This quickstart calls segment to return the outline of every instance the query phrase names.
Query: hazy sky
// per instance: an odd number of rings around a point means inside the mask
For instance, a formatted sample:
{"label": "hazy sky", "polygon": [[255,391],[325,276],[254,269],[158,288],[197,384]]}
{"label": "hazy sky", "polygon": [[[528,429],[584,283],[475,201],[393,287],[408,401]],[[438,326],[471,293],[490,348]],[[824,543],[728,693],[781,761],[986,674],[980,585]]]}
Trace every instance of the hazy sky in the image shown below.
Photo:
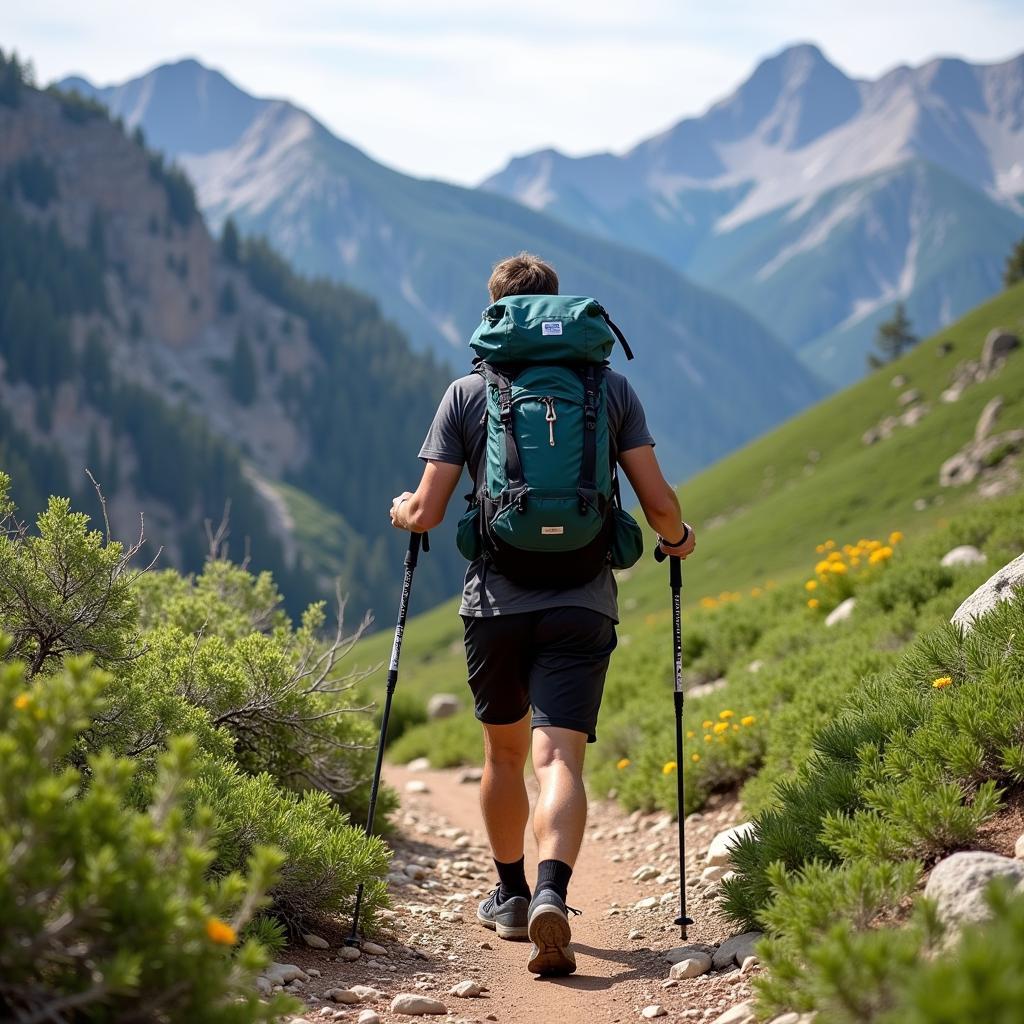
{"label": "hazy sky", "polygon": [[43,82],[79,71],[100,84],[121,81],[160,63],[191,55],[217,68],[253,94],[288,97],[315,114],[335,132],[385,162],[407,172],[474,184],[513,155],[552,145],[573,154],[626,147],[722,97],[750,72],[758,59],[796,41],[815,41],[845,71],[866,78],[900,63],[918,63],[937,54],[956,54],[977,62],[1003,59],[1024,48],[1024,0],[628,0],[611,4],[586,0],[523,0],[490,5],[484,0],[288,0],[249,0],[245,4],[198,0],[153,3],[146,0],[0,0],[0,47],[31,57]]}

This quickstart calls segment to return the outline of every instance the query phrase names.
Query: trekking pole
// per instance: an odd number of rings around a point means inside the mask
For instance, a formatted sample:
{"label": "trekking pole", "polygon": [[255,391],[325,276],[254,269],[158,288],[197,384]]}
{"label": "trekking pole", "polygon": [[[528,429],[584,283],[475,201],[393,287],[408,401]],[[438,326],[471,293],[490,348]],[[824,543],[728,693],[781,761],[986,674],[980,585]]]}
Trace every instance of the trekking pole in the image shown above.
{"label": "trekking pole", "polygon": [[683,748],[684,696],[682,681],[681,572],[681,561],[678,557],[666,555],[659,545],[654,550],[655,561],[661,562],[669,558],[670,584],[672,596],[674,676],[674,697],[677,779],[677,805],[680,891],[680,915],[674,923],[680,926],[682,939],[687,940],[687,926],[694,921],[686,914],[685,823],[684,818],[685,797]]}
{"label": "trekking pole", "polygon": [[[387,679],[385,704],[383,710],[365,832],[372,835],[390,713],[398,678],[398,669],[402,642],[407,615],[413,575],[417,564],[421,543],[424,552],[429,552],[428,534],[411,533],[408,549],[404,560],[405,572]],[[351,934],[345,939],[345,945],[358,947],[360,943],[358,932],[359,918],[364,891],[364,884],[361,880],[357,886]]]}

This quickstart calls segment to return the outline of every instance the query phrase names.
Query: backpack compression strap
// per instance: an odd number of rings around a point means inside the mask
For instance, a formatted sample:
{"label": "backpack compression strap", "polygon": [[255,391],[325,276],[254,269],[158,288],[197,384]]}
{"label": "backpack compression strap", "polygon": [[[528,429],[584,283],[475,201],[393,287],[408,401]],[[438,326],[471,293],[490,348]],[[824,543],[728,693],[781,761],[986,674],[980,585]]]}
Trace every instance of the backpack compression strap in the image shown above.
{"label": "backpack compression strap", "polygon": [[598,369],[603,375],[603,367],[588,365],[584,370],[578,371],[584,388],[584,432],[578,493],[581,513],[585,514],[588,507],[597,494],[596,472],[597,468],[597,425]]}

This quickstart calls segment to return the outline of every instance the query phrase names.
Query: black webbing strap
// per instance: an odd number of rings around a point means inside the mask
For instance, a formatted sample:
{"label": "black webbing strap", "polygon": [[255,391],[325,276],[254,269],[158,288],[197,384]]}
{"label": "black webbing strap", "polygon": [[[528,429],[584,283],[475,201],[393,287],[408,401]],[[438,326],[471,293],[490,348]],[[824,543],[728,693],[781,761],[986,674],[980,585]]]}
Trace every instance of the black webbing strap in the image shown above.
{"label": "black webbing strap", "polygon": [[597,489],[596,477],[597,461],[597,430],[598,392],[599,382],[597,372],[599,368],[603,374],[603,369],[588,364],[580,373],[584,391],[584,432],[579,487],[581,513],[585,513],[589,504],[588,496],[596,495]]}
{"label": "black webbing strap", "polygon": [[486,363],[481,363],[482,371],[488,384],[496,389],[498,394],[499,414],[505,438],[505,465],[508,491],[512,492],[525,488],[525,481],[518,446],[515,438],[512,421],[511,380]]}
{"label": "black webbing strap", "polygon": [[607,312],[602,307],[601,313],[622,347],[628,360],[634,359],[633,353],[625,337],[620,329],[611,319]]}

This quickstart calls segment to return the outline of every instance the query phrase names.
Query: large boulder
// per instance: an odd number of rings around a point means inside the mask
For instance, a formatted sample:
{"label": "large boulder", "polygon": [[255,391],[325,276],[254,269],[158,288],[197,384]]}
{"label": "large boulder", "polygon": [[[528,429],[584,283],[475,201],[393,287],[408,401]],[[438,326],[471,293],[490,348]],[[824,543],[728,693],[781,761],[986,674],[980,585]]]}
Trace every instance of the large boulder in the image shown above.
{"label": "large boulder", "polygon": [[441,720],[455,715],[461,709],[461,702],[456,695],[448,693],[438,693],[430,697],[427,706],[427,715],[429,720]]}
{"label": "large boulder", "polygon": [[987,558],[979,549],[972,545],[959,545],[946,553],[941,560],[941,566],[946,567],[967,566],[984,563]]}
{"label": "large boulder", "polygon": [[712,840],[707,853],[706,862],[708,866],[731,865],[733,848],[738,841],[752,832],[754,823],[748,821],[725,830],[717,834]]}
{"label": "large boulder", "polygon": [[996,395],[987,402],[982,411],[976,424],[974,438],[976,444],[982,442],[991,434],[1004,403],[1002,396]]}
{"label": "large boulder", "polygon": [[1024,553],[997,571],[962,603],[953,615],[951,621],[969,631],[975,621],[1002,602],[1010,599],[1017,588],[1024,586]]}
{"label": "large boulder", "polygon": [[983,344],[981,356],[981,366],[984,371],[989,372],[996,367],[1001,360],[1006,358],[1010,353],[1020,345],[1020,341],[1018,337],[1004,330],[996,328],[989,332]]}
{"label": "large boulder", "polygon": [[717,970],[734,965],[741,965],[746,958],[755,955],[754,946],[763,938],[763,932],[754,931],[734,936],[724,941],[712,957],[712,965]]}
{"label": "large boulder", "polygon": [[989,909],[985,901],[985,891],[995,878],[1008,878],[1015,889],[1024,889],[1024,865],[1021,861],[984,851],[964,851],[953,854],[936,864],[925,888],[925,897],[935,901],[942,923],[957,925],[980,921],[989,917]]}

